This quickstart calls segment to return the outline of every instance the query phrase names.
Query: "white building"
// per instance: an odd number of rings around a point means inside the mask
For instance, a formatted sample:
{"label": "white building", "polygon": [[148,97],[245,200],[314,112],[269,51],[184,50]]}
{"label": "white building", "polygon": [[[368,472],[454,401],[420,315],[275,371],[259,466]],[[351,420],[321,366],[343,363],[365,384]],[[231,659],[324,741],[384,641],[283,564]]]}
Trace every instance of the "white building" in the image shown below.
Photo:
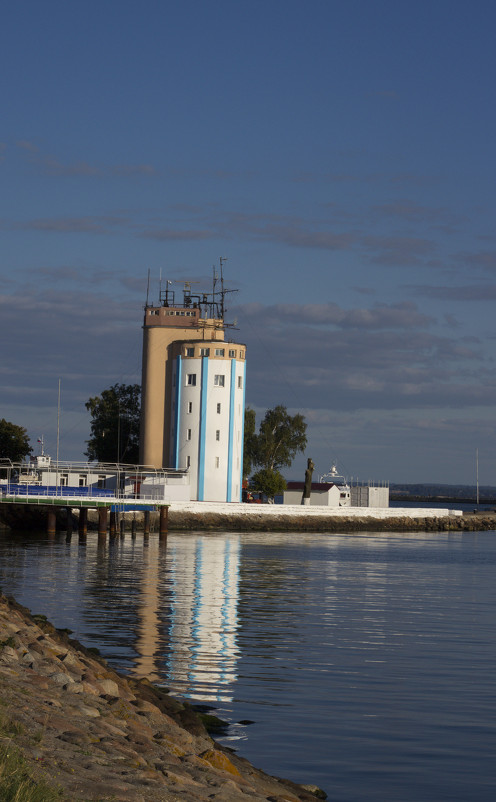
{"label": "white building", "polygon": [[[348,485],[329,482],[311,483],[310,506],[327,506],[332,507],[351,506],[350,489]],[[289,481],[283,495],[283,504],[300,505],[301,503],[304,487],[304,481]]]}

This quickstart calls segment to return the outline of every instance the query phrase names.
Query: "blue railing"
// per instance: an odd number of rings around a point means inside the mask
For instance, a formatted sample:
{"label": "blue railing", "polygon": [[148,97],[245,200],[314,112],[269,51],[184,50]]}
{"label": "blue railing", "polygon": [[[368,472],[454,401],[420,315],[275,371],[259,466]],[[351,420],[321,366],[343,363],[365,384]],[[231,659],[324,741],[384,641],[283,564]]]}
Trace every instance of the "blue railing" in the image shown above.
{"label": "blue railing", "polygon": [[57,497],[106,497],[115,497],[115,492],[111,490],[107,489],[88,487],[73,487],[60,485],[58,486],[33,485],[11,483],[2,486],[6,495],[19,495]]}

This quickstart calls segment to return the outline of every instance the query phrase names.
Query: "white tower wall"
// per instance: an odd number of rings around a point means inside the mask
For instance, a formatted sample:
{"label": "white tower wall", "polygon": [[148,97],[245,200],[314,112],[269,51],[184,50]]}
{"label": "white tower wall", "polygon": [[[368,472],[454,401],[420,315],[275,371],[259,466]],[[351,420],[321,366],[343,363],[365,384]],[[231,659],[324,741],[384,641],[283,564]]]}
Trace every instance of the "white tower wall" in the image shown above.
{"label": "white tower wall", "polygon": [[[205,343],[182,343],[181,345],[181,353],[176,356],[173,369],[173,381],[174,397],[172,407],[171,436],[171,465],[180,470],[189,468],[190,474],[191,498],[208,501],[241,501],[245,380],[244,346],[222,343],[222,348],[205,347]],[[189,351],[194,351],[195,356],[185,356]]]}

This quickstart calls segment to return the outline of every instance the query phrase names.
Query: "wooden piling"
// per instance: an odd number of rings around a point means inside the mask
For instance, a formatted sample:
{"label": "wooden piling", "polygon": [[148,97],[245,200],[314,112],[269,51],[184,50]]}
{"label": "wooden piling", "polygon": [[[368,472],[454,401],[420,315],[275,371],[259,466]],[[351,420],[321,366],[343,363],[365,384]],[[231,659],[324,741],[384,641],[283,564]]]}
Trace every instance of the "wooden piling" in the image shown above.
{"label": "wooden piling", "polygon": [[168,506],[164,505],[160,507],[159,536],[161,538],[166,538],[168,533]]}
{"label": "wooden piling", "polygon": [[107,521],[108,511],[106,507],[98,507],[98,536],[106,536],[107,532]]}
{"label": "wooden piling", "polygon": [[150,534],[150,511],[146,510],[144,512],[144,535],[147,536]]}
{"label": "wooden piling", "polygon": [[67,506],[66,511],[66,531],[68,536],[72,535],[73,527],[72,512],[72,508]]}
{"label": "wooden piling", "polygon": [[124,538],[125,534],[125,520],[123,516],[120,520],[120,534],[121,538]]}
{"label": "wooden piling", "polygon": [[87,524],[88,512],[87,508],[81,507],[79,511],[79,520],[78,529],[79,535],[83,537],[87,535]]}
{"label": "wooden piling", "polygon": [[54,508],[49,508],[47,516],[47,535],[55,535],[56,531],[56,512]]}
{"label": "wooden piling", "polygon": [[110,537],[115,537],[116,535],[116,512],[111,510],[110,513],[109,533]]}

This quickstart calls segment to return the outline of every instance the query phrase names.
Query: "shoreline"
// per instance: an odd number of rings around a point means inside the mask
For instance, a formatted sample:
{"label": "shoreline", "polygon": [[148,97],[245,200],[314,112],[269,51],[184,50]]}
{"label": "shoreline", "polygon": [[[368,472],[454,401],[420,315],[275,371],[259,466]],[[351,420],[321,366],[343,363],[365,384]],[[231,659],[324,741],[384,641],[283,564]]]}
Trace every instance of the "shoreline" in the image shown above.
{"label": "shoreline", "polygon": [[[332,533],[434,531],[483,531],[496,530],[496,512],[490,511],[464,513],[460,510],[433,508],[378,508],[348,507],[334,508],[315,506],[269,505],[205,502],[172,502],[168,514],[169,532],[207,531],[256,532],[327,532]],[[0,508],[0,525],[13,529],[43,528],[46,522],[46,510],[42,507],[13,506]],[[138,530],[143,529],[143,512],[119,513],[124,521],[125,531],[129,531],[134,519]],[[60,510],[57,528],[64,532],[67,527],[64,510]],[[98,517],[96,511],[88,510],[88,522],[91,528],[95,528]],[[157,531],[159,513],[150,512],[151,531]],[[73,526],[77,526],[77,515],[73,509]]]}
{"label": "shoreline", "polygon": [[348,507],[334,508],[315,506],[228,504],[209,502],[175,502],[169,509],[169,531],[211,531],[312,532],[346,533],[370,531],[378,532],[437,531],[467,531],[496,529],[496,513],[483,513],[464,515],[462,511],[436,508],[378,508]]}
{"label": "shoreline", "polygon": [[62,795],[45,795],[39,799],[93,802],[117,799],[122,802],[234,802],[275,800],[282,802],[310,802],[327,797],[317,786],[303,785],[268,775],[228,748],[216,743],[206,730],[205,717],[185,701],[169,696],[167,690],[154,685],[147,680],[136,680],[110,668],[105,660],[70,637],[68,630],[57,630],[41,615],[33,615],[13,599],[0,595],[0,775],[4,785],[10,778],[5,769],[14,759],[16,768],[11,770],[13,782],[16,774],[29,785],[59,789]]}

